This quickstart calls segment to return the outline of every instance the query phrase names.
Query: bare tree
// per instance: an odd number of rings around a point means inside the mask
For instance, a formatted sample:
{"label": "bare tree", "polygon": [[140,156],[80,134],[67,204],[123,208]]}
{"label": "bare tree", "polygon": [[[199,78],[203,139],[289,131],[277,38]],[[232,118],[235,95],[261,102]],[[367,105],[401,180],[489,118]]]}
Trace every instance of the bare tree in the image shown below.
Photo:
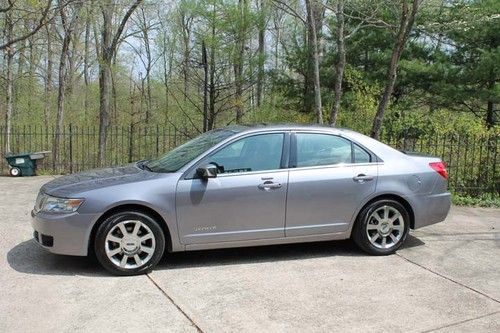
{"label": "bare tree", "polygon": [[315,11],[317,6],[312,3],[317,0],[306,0],[306,7],[308,16],[308,20],[309,30],[311,35],[310,38],[312,51],[314,72],[314,104],[317,123],[323,124],[322,108],[321,91],[320,79],[319,64],[319,59],[318,36]]}
{"label": "bare tree", "polygon": [[[13,108],[13,66],[14,52],[11,46],[14,43],[8,45],[3,49],[5,56],[6,78],[5,86],[6,102],[6,106],[5,125],[6,129],[5,134],[5,152],[9,153],[11,148],[10,144],[11,136],[11,124],[12,120]],[[12,40],[13,36],[13,28],[14,26],[10,10],[9,12],[7,10],[5,18],[5,39],[8,41]]]}
{"label": "bare tree", "polygon": [[52,88],[52,80],[53,62],[52,57],[53,55],[52,44],[53,22],[45,26],[46,33],[47,47],[46,72],[45,76],[44,99],[44,121],[46,126],[48,126],[50,122],[50,107]]}
{"label": "bare tree", "polygon": [[91,29],[92,25],[91,21],[93,13],[93,1],[91,1],[90,5],[86,6],[85,32],[84,41],[84,47],[83,68],[83,72],[85,88],[84,106],[85,114],[88,115],[89,103],[89,99],[90,71],[90,53],[91,33]]}
{"label": "bare tree", "polygon": [[125,28],[126,23],[134,11],[144,0],[136,0],[129,8],[123,17],[114,35],[112,31],[112,25],[115,7],[113,0],[104,0],[100,2],[100,6],[103,20],[101,30],[99,72],[99,88],[100,98],[99,121],[99,145],[98,152],[100,164],[104,164],[105,156],[107,137],[107,129],[109,125],[110,94],[111,74],[111,70],[112,62],[117,51],[119,40]]}
{"label": "bare tree", "polygon": [[[56,117],[55,138],[53,156],[53,167],[56,168],[56,165],[60,160],[61,131],[63,126],[66,89],[68,81],[68,73],[67,69],[69,48],[73,34],[73,30],[78,19],[82,2],[76,2],[73,8],[68,8],[67,3],[64,3],[64,0],[59,0],[59,9],[61,24],[63,31],[63,38],[59,62],[58,77],[58,86],[57,109]],[[71,13],[71,17],[68,18],[68,9],[72,9]]]}
{"label": "bare tree", "polygon": [[161,55],[163,66],[163,81],[165,97],[164,118],[165,125],[170,121],[169,117],[170,97],[170,82],[172,75],[173,64],[175,53],[175,47],[176,35],[170,33],[168,25],[162,17],[159,17],[159,20],[162,31],[161,32],[161,39],[162,41],[161,46],[162,48]]}
{"label": "bare tree", "polygon": [[238,0],[239,23],[237,27],[236,35],[237,44],[236,42],[237,48],[235,54],[234,68],[235,84],[235,97],[236,119],[236,123],[241,123],[243,115],[243,73],[244,55],[246,43],[247,25],[247,15],[248,5],[247,0]]}
{"label": "bare tree", "polygon": [[[29,31],[19,36],[15,37],[12,35],[8,38],[7,38],[3,44],[0,44],[0,50],[7,49],[5,48],[10,47],[14,44],[27,39],[35,34],[43,27],[44,27],[51,18],[50,14],[52,5],[52,0],[48,0],[42,12],[37,24]],[[3,12],[12,19],[11,13],[15,10],[14,3],[16,2],[13,0],[8,0],[8,6],[2,9],[0,12]]]}
{"label": "bare tree", "polygon": [[264,71],[265,55],[266,57],[265,48],[265,43],[266,21],[266,11],[265,0],[257,0],[257,6],[259,7],[258,26],[258,61],[257,84],[257,90],[256,95],[257,103],[257,107],[261,106],[263,91]]}
{"label": "bare tree", "polygon": [[342,96],[342,84],[345,66],[346,64],[345,33],[344,32],[345,29],[344,14],[344,0],[336,0],[335,8],[336,22],[337,26],[336,39],[337,45],[338,59],[336,65],[334,89],[334,100],[330,116],[329,123],[332,127],[336,125],[337,118]]}
{"label": "bare tree", "polygon": [[208,103],[209,85],[208,81],[209,73],[208,59],[206,45],[205,40],[202,40],[202,63],[204,75],[203,86],[203,132],[206,132],[208,129],[208,119],[209,121],[208,112],[208,107],[209,109]]}
{"label": "bare tree", "polygon": [[[380,23],[373,18],[378,12],[378,5],[376,2],[374,6],[369,6],[366,8],[360,8],[359,4],[356,6],[359,13],[356,17],[358,23],[351,29],[349,33],[346,30],[346,22],[345,4],[344,0],[334,0],[334,6],[324,5],[335,14],[337,31],[335,35],[337,47],[337,60],[335,66],[334,97],[334,101],[332,105],[329,122],[330,126],[335,126],[336,124],[343,93],[342,85],[346,63],[346,41],[357,33],[361,28],[371,26],[380,26]],[[351,5],[351,10],[354,10]]]}
{"label": "bare tree", "polygon": [[159,58],[153,59],[150,31],[154,29],[158,24],[158,22],[152,22],[144,8],[141,8],[137,19],[135,23],[139,30],[141,43],[144,48],[139,50],[131,44],[129,44],[136,52],[145,70],[144,80],[146,81],[146,103],[145,122],[149,123],[152,111],[152,97],[151,76],[151,72],[155,63]]}
{"label": "bare tree", "polygon": [[419,6],[422,0],[401,0],[401,15],[394,45],[392,51],[391,58],[387,73],[387,81],[373,121],[371,132],[371,138],[379,139],[383,118],[386,109],[389,104],[391,95],[392,95],[397,76],[397,71],[400,58],[410,33],[412,29]]}
{"label": "bare tree", "polygon": [[182,1],[179,7],[178,18],[182,36],[183,55],[182,66],[182,71],[184,87],[183,88],[185,98],[188,94],[189,76],[189,66],[191,50],[190,41],[191,41],[192,27],[194,19],[191,13],[186,10],[184,1]]}

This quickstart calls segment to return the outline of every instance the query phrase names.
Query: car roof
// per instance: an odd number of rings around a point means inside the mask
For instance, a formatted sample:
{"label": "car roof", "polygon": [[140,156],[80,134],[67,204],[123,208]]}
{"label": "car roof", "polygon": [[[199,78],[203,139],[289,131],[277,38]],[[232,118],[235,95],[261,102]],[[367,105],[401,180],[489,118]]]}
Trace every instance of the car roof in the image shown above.
{"label": "car roof", "polygon": [[221,129],[231,131],[236,135],[239,135],[247,133],[257,133],[263,131],[283,130],[292,131],[315,131],[334,134],[344,136],[349,139],[366,148],[383,160],[394,158],[405,158],[400,155],[406,156],[395,149],[379,141],[358,132],[349,129],[332,127],[326,125],[312,124],[303,124],[285,123],[277,124],[259,123],[255,124],[232,125]]}
{"label": "car roof", "polygon": [[327,125],[311,124],[282,123],[251,123],[249,124],[231,125],[224,128],[223,129],[235,132],[235,133],[250,132],[258,131],[263,130],[314,130],[327,131],[336,133],[345,132],[354,132],[347,129],[328,126]]}

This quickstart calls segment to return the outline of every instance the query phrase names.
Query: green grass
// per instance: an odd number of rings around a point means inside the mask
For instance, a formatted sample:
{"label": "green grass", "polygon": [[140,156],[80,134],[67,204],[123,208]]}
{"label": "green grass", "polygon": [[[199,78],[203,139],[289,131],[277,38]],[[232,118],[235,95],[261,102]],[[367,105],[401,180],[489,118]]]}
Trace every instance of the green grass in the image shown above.
{"label": "green grass", "polygon": [[466,206],[487,207],[491,207],[500,208],[500,194],[496,193],[485,193],[475,196],[463,195],[457,194],[453,194],[452,199],[453,204],[461,206]]}

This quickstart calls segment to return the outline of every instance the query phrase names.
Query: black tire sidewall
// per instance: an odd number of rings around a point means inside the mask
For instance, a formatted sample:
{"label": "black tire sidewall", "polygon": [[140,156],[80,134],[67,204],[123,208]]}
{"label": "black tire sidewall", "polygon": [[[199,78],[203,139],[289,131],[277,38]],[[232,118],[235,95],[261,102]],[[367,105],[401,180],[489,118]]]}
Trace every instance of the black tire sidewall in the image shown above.
{"label": "black tire sidewall", "polygon": [[[115,275],[134,275],[145,274],[152,270],[160,260],[163,255],[165,247],[165,237],[162,229],[156,220],[150,216],[141,212],[127,211],[114,214],[105,220],[98,228],[93,246],[95,255],[100,264],[111,273]],[[155,251],[149,262],[142,266],[134,269],[126,269],[118,267],[112,263],[105,253],[105,240],[108,233],[115,225],[126,220],[139,220],[148,226],[151,230],[155,238],[156,246]]]}
{"label": "black tire sidewall", "polygon": [[[359,214],[353,231],[353,238],[355,242],[361,249],[370,254],[375,255],[388,255],[393,253],[401,247],[405,240],[409,232],[410,218],[408,211],[402,204],[397,201],[388,199],[381,199],[383,200],[378,200],[366,206]],[[367,225],[369,216],[377,209],[385,205],[390,206],[398,210],[403,217],[404,221],[404,228],[403,235],[396,245],[388,249],[380,249],[371,244],[371,243],[366,232],[366,225]]]}

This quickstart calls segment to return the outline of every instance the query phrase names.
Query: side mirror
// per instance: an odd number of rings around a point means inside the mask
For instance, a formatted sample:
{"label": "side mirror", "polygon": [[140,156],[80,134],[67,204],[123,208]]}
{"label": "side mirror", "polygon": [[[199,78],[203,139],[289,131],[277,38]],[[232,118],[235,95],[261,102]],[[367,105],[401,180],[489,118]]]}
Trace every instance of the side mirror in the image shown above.
{"label": "side mirror", "polygon": [[204,179],[213,178],[217,178],[218,168],[216,165],[212,164],[208,164],[204,166],[197,168],[196,171],[197,175]]}

